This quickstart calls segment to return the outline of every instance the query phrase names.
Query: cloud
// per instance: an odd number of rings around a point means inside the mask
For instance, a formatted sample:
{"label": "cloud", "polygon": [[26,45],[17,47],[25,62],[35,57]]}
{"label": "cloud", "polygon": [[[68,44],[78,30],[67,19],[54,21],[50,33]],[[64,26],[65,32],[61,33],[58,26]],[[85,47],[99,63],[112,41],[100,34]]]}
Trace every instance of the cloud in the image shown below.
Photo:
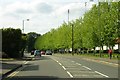
{"label": "cloud", "polygon": [[32,11],[28,9],[17,9],[15,12],[19,14],[28,14],[32,13]]}
{"label": "cloud", "polygon": [[[78,0],[73,1],[73,0],[55,0],[24,0],[10,0],[9,3],[5,4],[3,0],[2,3],[2,5],[0,5],[0,18],[1,26],[7,26],[14,25],[14,27],[19,26],[22,28],[22,20],[25,19],[29,18],[30,20],[29,22],[25,22],[25,32],[36,31],[43,34],[43,33],[47,32],[52,28],[56,28],[62,24],[64,22],[62,21],[67,21],[68,14],[67,13],[68,9],[70,9],[70,20],[73,20],[80,17],[84,13],[85,9],[85,3]],[[90,4],[88,3],[86,8],[88,9],[86,10],[90,9],[91,5],[91,2]],[[6,2],[8,1],[6,0],[5,0]],[[78,2],[75,2],[76,1]]]}
{"label": "cloud", "polygon": [[40,13],[44,13],[48,14],[52,12],[53,11],[53,7],[49,4],[44,2],[45,3],[41,2],[43,3],[39,3],[36,7],[37,9]]}

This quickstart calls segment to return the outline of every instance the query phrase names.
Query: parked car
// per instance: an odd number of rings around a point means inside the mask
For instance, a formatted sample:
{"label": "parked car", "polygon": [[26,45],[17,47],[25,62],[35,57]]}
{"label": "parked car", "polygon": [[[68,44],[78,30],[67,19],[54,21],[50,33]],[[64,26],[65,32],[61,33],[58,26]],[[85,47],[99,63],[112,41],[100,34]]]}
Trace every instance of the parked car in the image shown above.
{"label": "parked car", "polygon": [[34,56],[40,56],[41,58],[41,55],[40,50],[35,50],[34,52]]}
{"label": "parked car", "polygon": [[34,50],[32,50],[31,53],[31,55],[34,55]]}
{"label": "parked car", "polygon": [[52,55],[52,51],[51,50],[47,50],[46,53],[46,55]]}
{"label": "parked car", "polygon": [[45,55],[45,51],[41,51],[41,55]]}

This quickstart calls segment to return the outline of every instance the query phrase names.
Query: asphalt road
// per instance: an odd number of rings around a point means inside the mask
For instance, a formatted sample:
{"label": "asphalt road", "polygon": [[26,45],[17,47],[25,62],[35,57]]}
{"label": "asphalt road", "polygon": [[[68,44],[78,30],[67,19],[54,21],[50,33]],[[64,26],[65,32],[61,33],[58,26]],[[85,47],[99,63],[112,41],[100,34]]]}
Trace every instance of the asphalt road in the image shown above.
{"label": "asphalt road", "polygon": [[98,80],[98,78],[106,78],[104,79],[114,78],[118,78],[118,67],[111,64],[102,64],[98,62],[91,61],[83,58],[83,59],[70,56],[69,57],[65,56],[53,56],[55,55],[49,56],[46,55],[39,58],[40,57],[38,57],[31,61],[26,61],[26,62],[23,66],[23,67],[14,72],[8,76],[8,79],[11,80],[27,80],[25,79],[34,80],[38,80],[42,79],[41,80],[45,78],[49,78],[49,80],[52,79],[52,80],[56,80],[62,78],[68,78],[66,79],[73,78],[71,79],[75,78],[77,79],[80,78],[97,78],[97,79]]}

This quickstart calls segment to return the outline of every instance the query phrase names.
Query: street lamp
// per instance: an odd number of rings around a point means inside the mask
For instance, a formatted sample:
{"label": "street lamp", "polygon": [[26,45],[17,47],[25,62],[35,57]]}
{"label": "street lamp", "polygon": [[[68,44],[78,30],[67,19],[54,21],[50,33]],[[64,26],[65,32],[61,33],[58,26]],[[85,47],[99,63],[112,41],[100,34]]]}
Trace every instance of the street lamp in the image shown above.
{"label": "street lamp", "polygon": [[74,51],[74,25],[72,23],[72,55],[74,55],[73,49]]}
{"label": "street lamp", "polygon": [[24,23],[25,21],[29,21],[29,19],[25,19],[27,20],[23,20],[23,30],[22,28],[23,32],[24,34]]}

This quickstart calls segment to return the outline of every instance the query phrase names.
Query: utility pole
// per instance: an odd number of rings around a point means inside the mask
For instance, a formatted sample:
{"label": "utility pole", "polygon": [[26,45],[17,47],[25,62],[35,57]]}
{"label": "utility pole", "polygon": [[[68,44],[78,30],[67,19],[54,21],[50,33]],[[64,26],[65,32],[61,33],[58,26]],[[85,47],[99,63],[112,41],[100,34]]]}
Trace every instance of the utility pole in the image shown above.
{"label": "utility pole", "polygon": [[74,25],[72,23],[72,55],[74,55]]}
{"label": "utility pole", "polygon": [[68,10],[68,26],[69,24],[69,8]]}
{"label": "utility pole", "polygon": [[[24,30],[25,20],[22,21],[23,28],[22,29],[24,34]],[[26,19],[26,21],[29,21],[29,19]]]}

